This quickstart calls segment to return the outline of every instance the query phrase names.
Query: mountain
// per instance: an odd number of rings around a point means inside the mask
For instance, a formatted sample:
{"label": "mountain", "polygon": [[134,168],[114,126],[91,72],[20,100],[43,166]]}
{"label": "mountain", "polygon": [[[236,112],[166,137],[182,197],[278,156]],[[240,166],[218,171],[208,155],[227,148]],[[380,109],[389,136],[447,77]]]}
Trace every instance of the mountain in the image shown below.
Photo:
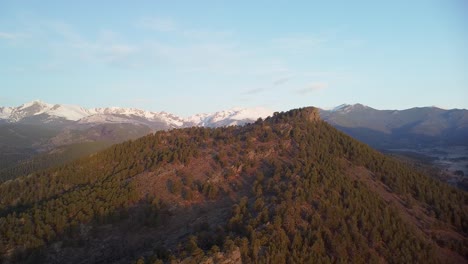
{"label": "mountain", "polygon": [[[67,161],[78,158],[78,154],[85,155],[119,142],[140,137],[156,131],[195,126],[217,127],[231,125],[239,125],[255,121],[260,117],[266,117],[272,112],[262,108],[243,109],[239,108],[208,114],[198,114],[188,118],[182,118],[166,112],[153,112],[132,108],[124,108],[114,107],[85,109],[79,106],[46,103],[36,100],[17,107],[0,107],[0,181],[10,179],[36,169],[62,164]],[[74,154],[57,159],[56,155],[57,149],[64,152]],[[84,147],[88,148],[87,152]]]}
{"label": "mountain", "polygon": [[57,104],[53,105],[36,100],[17,107],[0,107],[0,119],[2,123],[39,124],[48,124],[59,123],[72,124],[76,127],[87,124],[120,123],[124,123],[146,125],[155,130],[197,126],[201,126],[214,127],[232,125],[239,125],[255,121],[260,117],[266,117],[273,112],[263,108],[253,108],[249,109],[241,108],[236,108],[217,112],[209,114],[197,114],[187,118],[182,118],[166,112],[153,112],[132,108],[121,108],[117,107],[97,108],[86,109],[79,106]]}
{"label": "mountain", "polygon": [[320,119],[318,108],[304,108],[279,113],[247,125],[216,128],[195,127],[162,131],[116,145],[95,154],[56,168],[41,171],[0,184],[0,254],[7,263],[336,263],[465,263],[468,259],[468,194],[436,180],[399,161],[384,155],[346,135]]}
{"label": "mountain", "polygon": [[235,108],[228,110],[221,111],[210,114],[198,114],[187,118],[187,123],[194,126],[213,127],[217,127],[237,125],[242,125],[246,123],[250,123],[255,121],[259,118],[264,118],[272,114],[272,111],[261,107],[247,109],[245,108]]}
{"label": "mountain", "polygon": [[321,110],[321,114],[324,119],[334,126],[360,140],[361,140],[379,149],[416,147],[440,145],[461,145],[468,146],[468,110],[460,109],[445,110],[434,107],[421,107],[404,110],[377,110],[361,104],[355,104],[353,105],[342,105],[331,110]]}
{"label": "mountain", "polygon": [[[164,112],[151,112],[138,109],[111,107],[86,109],[78,106],[46,104],[40,101],[35,101],[16,107],[0,107],[0,155],[2,159],[0,173],[0,180],[15,177],[20,173],[29,172],[24,170],[25,164],[35,164],[31,159],[36,155],[51,152],[55,149],[69,145],[75,149],[79,143],[88,146],[95,141],[97,146],[104,147],[130,139],[134,139],[156,131],[196,126],[215,127],[238,125],[255,122],[259,118],[264,118],[272,114],[270,110],[262,108],[235,108],[208,114],[198,114],[185,118]],[[417,161],[437,167],[439,171],[434,174],[438,177],[463,188],[468,188],[468,165],[468,110],[445,110],[433,107],[414,108],[405,110],[379,110],[360,104],[350,105],[344,104],[329,110],[320,110],[323,119],[342,131],[380,150],[409,157],[412,163],[415,156]],[[89,152],[64,151],[68,153],[78,153],[91,154],[96,148],[92,147]],[[50,157],[56,161],[64,159],[56,159],[54,154]],[[39,167],[27,165],[32,169]],[[54,164],[48,161],[42,164]]]}
{"label": "mountain", "polygon": [[370,145],[380,150],[402,158],[413,164],[429,171],[436,177],[468,191],[468,110],[460,109],[446,110],[434,107],[420,107],[403,110],[377,110],[361,104],[348,105],[344,104],[330,110],[321,110],[322,117],[333,126],[353,137]]}
{"label": "mountain", "polygon": [[145,124],[157,128],[161,127],[170,128],[181,127],[184,121],[180,118],[163,112],[159,113],[130,108],[119,108],[115,107],[86,109],[79,106],[57,104],[53,105],[39,101],[34,101],[17,107],[5,107],[1,108],[0,117],[4,122],[25,124],[36,123],[34,124],[55,123],[73,124],[75,121],[79,124],[106,123],[130,123]]}

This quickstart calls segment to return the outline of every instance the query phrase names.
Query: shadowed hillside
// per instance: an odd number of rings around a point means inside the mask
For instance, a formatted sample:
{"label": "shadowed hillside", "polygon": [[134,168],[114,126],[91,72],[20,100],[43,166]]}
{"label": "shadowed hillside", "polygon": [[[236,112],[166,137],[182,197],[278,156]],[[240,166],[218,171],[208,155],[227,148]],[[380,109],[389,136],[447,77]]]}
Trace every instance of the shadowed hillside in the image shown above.
{"label": "shadowed hillside", "polygon": [[320,120],[317,108],[304,108],[281,113],[242,127],[206,128],[191,128],[160,132],[112,146],[108,149],[66,165],[9,181],[0,185],[0,252],[6,263],[118,263],[167,263],[172,261],[188,263],[298,263],[464,263],[468,257],[468,195],[421,173],[360,143]]}

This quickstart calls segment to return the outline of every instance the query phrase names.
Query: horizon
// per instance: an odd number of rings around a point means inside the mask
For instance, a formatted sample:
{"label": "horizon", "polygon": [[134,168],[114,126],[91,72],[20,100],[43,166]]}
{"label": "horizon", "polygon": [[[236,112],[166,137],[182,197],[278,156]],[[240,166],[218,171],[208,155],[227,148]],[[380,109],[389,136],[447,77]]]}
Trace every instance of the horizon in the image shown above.
{"label": "horizon", "polygon": [[0,108],[5,107],[13,108],[17,108],[26,105],[35,103],[35,102],[49,105],[50,106],[59,105],[77,107],[82,107],[87,110],[90,110],[98,108],[110,108],[134,110],[142,110],[147,112],[175,114],[177,116],[186,119],[198,115],[209,114],[213,114],[218,112],[229,111],[252,110],[256,110],[264,112],[268,111],[272,112],[286,112],[295,109],[306,107],[314,107],[326,111],[332,111],[339,108],[343,107],[359,105],[380,111],[403,111],[412,109],[417,108],[435,108],[440,109],[445,111],[452,110],[464,110],[468,111],[468,109],[462,108],[444,108],[437,106],[414,106],[409,108],[395,109],[384,109],[359,103],[350,103],[352,104],[344,103],[336,106],[326,107],[321,107],[313,105],[306,105],[288,109],[275,109],[258,106],[247,107],[235,106],[230,108],[220,109],[210,112],[194,112],[187,115],[179,115],[175,113],[167,111],[163,109],[159,110],[151,110],[142,108],[128,107],[123,107],[112,105],[113,106],[95,107],[88,108],[80,105],[74,104],[66,104],[53,102],[49,102],[39,99],[34,99],[34,100],[17,105],[13,106],[5,105],[0,105]]}
{"label": "horizon", "polygon": [[7,1],[0,3],[0,55],[3,59],[0,63],[0,73],[3,77],[0,105],[14,107],[39,98],[42,102],[81,106],[85,108],[111,107],[134,108],[155,112],[163,111],[185,117],[200,113],[211,113],[237,107],[244,108],[260,107],[280,111],[312,105],[323,109],[332,108],[347,102],[358,103],[380,110],[403,110],[415,107],[435,107],[443,109],[468,109],[468,50],[468,34],[464,26],[468,21],[464,14],[468,4],[459,0],[445,1],[397,1],[377,4],[371,1],[320,3],[300,2],[252,3],[248,2],[222,3],[203,1],[181,5],[145,1],[134,4],[86,1],[72,4],[49,1],[32,1],[27,4]]}

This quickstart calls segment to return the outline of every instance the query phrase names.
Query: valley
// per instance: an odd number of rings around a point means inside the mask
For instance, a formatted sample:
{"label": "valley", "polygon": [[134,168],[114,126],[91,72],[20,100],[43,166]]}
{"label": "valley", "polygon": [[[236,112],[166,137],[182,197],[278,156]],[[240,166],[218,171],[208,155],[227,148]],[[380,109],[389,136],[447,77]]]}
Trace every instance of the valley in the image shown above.
{"label": "valley", "polygon": [[422,163],[440,169],[437,173],[438,177],[442,180],[468,191],[468,147],[464,146],[447,146],[445,147],[441,147],[423,148],[419,149],[415,148],[411,149],[388,149],[387,152],[410,158]]}

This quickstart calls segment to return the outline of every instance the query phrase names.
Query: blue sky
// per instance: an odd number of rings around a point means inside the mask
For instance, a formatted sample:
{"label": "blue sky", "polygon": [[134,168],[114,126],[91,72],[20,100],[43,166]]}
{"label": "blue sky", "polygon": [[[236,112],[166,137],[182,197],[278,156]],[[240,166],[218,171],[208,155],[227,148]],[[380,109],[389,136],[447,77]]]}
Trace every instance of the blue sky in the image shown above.
{"label": "blue sky", "polygon": [[331,107],[344,103],[361,103],[380,109],[402,109],[417,106],[437,106],[445,108],[468,108],[468,2],[463,0],[415,1],[122,1],[11,1],[1,0],[0,8],[0,105],[15,106],[36,99],[51,103],[77,104],[87,107],[119,106],[140,108],[155,111],[166,111],[185,116],[201,112],[211,112],[228,108],[262,106],[276,111],[305,106]]}

